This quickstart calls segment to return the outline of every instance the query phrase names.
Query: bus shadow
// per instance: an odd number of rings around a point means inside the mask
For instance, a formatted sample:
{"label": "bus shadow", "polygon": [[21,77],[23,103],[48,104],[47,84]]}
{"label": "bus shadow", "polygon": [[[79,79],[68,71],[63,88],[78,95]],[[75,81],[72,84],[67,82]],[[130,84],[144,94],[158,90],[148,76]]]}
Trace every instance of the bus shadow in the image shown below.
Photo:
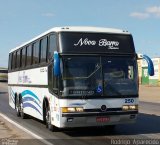
{"label": "bus shadow", "polygon": [[117,125],[115,129],[111,131],[112,130],[107,130],[107,128],[79,128],[75,130],[76,129],[71,129],[64,131],[63,132],[68,135],[74,137],[81,137],[98,136],[102,136],[125,135],[132,135],[145,134],[149,134],[160,133],[160,124],[159,126],[160,120],[160,116],[153,115],[147,114],[139,113],[139,115],[136,123],[132,124]]}

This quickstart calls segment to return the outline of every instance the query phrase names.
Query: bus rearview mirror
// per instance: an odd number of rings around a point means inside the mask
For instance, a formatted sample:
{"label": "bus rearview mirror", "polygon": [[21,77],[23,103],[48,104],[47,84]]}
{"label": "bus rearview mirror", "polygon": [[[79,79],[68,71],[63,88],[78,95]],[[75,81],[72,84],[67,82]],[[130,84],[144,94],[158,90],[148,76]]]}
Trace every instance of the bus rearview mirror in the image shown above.
{"label": "bus rearview mirror", "polygon": [[143,55],[143,59],[145,59],[148,65],[148,73],[150,76],[154,76],[154,66],[152,61],[147,55]]}
{"label": "bus rearview mirror", "polygon": [[150,76],[154,76],[154,66],[152,61],[151,58],[146,55],[141,54],[137,54],[137,58],[140,59],[145,59],[148,65],[148,73]]}
{"label": "bus rearview mirror", "polygon": [[55,51],[54,54],[54,64],[53,68],[54,76],[60,76],[60,71],[61,73],[60,68],[60,59],[57,51]]}

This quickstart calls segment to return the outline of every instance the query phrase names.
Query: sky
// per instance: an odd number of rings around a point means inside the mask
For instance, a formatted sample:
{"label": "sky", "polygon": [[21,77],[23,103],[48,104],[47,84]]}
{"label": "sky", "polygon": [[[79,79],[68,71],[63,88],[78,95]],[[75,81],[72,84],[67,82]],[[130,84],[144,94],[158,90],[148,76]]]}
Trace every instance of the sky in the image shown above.
{"label": "sky", "polygon": [[149,55],[151,57],[160,57],[160,0],[0,0],[0,67],[8,67],[8,54],[11,49],[27,41],[49,29],[53,27],[62,26],[91,26],[113,28],[128,30],[133,36],[136,52]]}

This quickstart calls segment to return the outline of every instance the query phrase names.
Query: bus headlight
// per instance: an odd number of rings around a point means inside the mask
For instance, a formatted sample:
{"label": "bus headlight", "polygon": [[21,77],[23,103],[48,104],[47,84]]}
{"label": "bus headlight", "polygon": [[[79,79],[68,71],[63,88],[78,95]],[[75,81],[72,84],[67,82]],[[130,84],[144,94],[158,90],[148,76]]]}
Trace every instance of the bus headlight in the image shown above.
{"label": "bus headlight", "polygon": [[129,110],[138,110],[138,105],[123,105],[122,108],[122,110],[126,111]]}
{"label": "bus headlight", "polygon": [[131,110],[138,110],[138,105],[130,105],[129,108]]}
{"label": "bus headlight", "polygon": [[84,111],[82,107],[62,107],[62,113],[75,112],[83,112]]}
{"label": "bus headlight", "polygon": [[129,110],[129,106],[128,105],[124,105],[122,108],[122,110],[126,110],[124,111]]}

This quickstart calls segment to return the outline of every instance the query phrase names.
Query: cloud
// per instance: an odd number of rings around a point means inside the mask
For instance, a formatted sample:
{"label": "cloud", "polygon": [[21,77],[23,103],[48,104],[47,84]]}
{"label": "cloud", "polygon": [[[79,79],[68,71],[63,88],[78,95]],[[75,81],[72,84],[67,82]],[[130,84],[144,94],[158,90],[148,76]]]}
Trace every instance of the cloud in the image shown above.
{"label": "cloud", "polygon": [[150,17],[151,16],[147,13],[134,12],[129,15],[132,17],[134,17],[140,19],[146,19]]}
{"label": "cloud", "polygon": [[152,6],[147,8],[143,11],[145,12],[133,12],[129,15],[132,17],[140,19],[147,19],[152,17],[159,18],[160,18],[160,6]]}
{"label": "cloud", "polygon": [[53,13],[47,12],[49,13],[43,13],[42,16],[47,17],[54,17],[56,15]]}
{"label": "cloud", "polygon": [[159,17],[160,17],[160,6],[152,6],[154,7],[149,7],[146,9],[146,13],[147,12],[154,15],[154,16]]}

